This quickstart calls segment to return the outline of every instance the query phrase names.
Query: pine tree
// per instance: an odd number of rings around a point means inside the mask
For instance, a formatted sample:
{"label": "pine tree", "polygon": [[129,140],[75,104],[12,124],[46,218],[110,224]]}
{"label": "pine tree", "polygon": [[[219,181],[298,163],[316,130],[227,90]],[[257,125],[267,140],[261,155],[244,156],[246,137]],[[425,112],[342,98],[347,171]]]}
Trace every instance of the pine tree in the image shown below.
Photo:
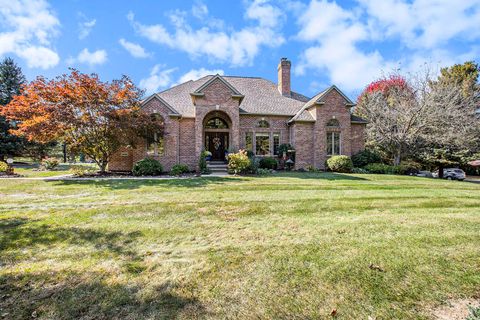
{"label": "pine tree", "polygon": [[[9,58],[5,58],[0,64],[0,108],[2,108],[10,102],[14,96],[19,94],[22,86],[26,81],[20,67],[16,65],[13,59]],[[9,129],[11,129],[14,124],[6,120],[5,117],[0,116],[0,161],[4,159],[6,155],[14,155],[20,152],[22,145],[22,139],[9,133]]]}

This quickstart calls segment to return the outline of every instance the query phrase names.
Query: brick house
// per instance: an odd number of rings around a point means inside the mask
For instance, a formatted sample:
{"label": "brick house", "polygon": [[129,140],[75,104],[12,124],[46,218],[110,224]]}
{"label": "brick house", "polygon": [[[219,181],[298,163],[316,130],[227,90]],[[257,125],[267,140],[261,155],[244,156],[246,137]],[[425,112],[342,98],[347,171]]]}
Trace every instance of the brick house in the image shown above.
{"label": "brick house", "polygon": [[296,169],[312,166],[323,169],[328,157],[335,154],[352,155],[364,148],[366,121],[350,114],[354,103],[334,85],[310,98],[291,90],[290,61],[282,57],[278,67],[278,85],[261,78],[212,75],[180,84],[162,92],[154,94],[143,101],[142,106],[145,111],[163,119],[165,124],[165,135],[159,138],[154,132],[150,140],[133,148],[125,147],[118,151],[109,163],[109,171],[130,171],[135,162],[146,157],[158,159],[167,171],[176,163],[187,164],[192,170],[196,169],[200,153],[204,149],[212,152],[212,160],[224,160],[226,150],[251,149],[257,156],[275,156],[280,144],[289,143],[296,149]]}

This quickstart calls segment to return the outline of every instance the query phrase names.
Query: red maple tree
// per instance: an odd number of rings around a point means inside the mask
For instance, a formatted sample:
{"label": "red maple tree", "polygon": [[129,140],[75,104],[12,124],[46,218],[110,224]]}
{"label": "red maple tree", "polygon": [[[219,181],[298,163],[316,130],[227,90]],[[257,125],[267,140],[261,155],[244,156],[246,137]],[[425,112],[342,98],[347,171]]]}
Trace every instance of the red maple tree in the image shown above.
{"label": "red maple tree", "polygon": [[102,82],[96,74],[84,74],[72,68],[70,75],[65,74],[52,80],[39,77],[24,87],[21,95],[15,96],[13,100],[2,110],[2,114],[9,119],[18,123],[17,127],[12,133],[25,137],[29,140],[45,143],[54,140],[64,140],[73,151],[82,152],[98,164],[100,171],[104,172],[111,157],[119,147],[127,145],[134,145],[151,130],[163,134],[163,123],[140,110],[140,100],[143,93],[128,77],[124,76],[119,80],[114,80],[110,82]]}

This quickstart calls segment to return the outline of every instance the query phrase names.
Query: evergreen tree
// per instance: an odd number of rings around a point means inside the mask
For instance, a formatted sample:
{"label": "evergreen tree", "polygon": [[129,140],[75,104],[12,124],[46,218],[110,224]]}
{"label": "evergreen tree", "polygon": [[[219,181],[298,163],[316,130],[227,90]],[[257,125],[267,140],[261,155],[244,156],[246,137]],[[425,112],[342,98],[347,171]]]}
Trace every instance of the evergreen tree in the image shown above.
{"label": "evergreen tree", "polygon": [[[22,86],[26,81],[20,67],[19,68],[11,58],[5,58],[0,64],[0,108],[2,108],[10,102],[14,96],[19,94]],[[6,155],[14,155],[19,153],[22,147],[22,139],[9,133],[9,129],[11,129],[14,124],[6,120],[6,118],[0,115],[0,161],[4,159]]]}

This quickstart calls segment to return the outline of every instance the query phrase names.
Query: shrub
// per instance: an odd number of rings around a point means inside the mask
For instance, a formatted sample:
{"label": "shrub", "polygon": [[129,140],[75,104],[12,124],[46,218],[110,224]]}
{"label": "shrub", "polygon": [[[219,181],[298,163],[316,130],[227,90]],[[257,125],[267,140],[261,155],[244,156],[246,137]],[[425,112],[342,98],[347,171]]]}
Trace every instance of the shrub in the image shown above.
{"label": "shrub", "polygon": [[162,165],[157,160],[150,158],[145,158],[135,163],[135,164],[132,171],[135,176],[157,175],[161,174],[163,170]]}
{"label": "shrub", "polygon": [[265,175],[272,174],[273,172],[273,170],[271,169],[258,168],[256,173],[259,175]]}
{"label": "shrub", "polygon": [[208,169],[206,159],[206,158],[209,154],[211,157],[211,153],[208,151],[203,150],[200,155],[198,164],[200,172],[200,173],[205,174],[209,172]]}
{"label": "shrub", "polygon": [[246,172],[246,170],[250,167],[251,163],[251,161],[248,157],[246,151],[242,150],[241,150],[237,153],[230,153],[228,156],[228,167],[229,171],[233,172],[234,174]]}
{"label": "shrub", "polygon": [[320,169],[313,167],[315,166],[309,165],[306,167],[306,170],[309,172],[320,172]]}
{"label": "shrub", "polygon": [[339,155],[341,156],[333,156],[327,160],[327,165],[330,170],[335,172],[346,173],[351,172],[353,167],[353,165],[352,161],[350,157],[343,155]]}
{"label": "shrub", "polygon": [[175,164],[172,168],[170,172],[173,175],[178,176],[184,173],[188,173],[189,171],[189,167],[185,164]]}
{"label": "shrub", "polygon": [[395,171],[398,169],[395,169],[395,166],[388,165],[381,163],[371,163],[373,164],[369,164],[363,169],[366,169],[368,172],[378,174],[395,174]]}
{"label": "shrub", "polygon": [[414,161],[410,161],[406,160],[408,161],[402,161],[400,164],[400,165],[403,169],[403,174],[409,174],[407,175],[413,174],[417,174],[422,168],[422,164],[419,163]]}
{"label": "shrub", "polygon": [[271,157],[263,157],[265,158],[261,158],[259,162],[259,167],[263,169],[271,169],[276,170],[278,165],[278,163],[276,159]]}
{"label": "shrub", "polygon": [[6,172],[8,167],[8,164],[2,161],[0,161],[0,172]]}
{"label": "shrub", "polygon": [[53,170],[60,164],[60,160],[56,158],[52,158],[46,157],[42,162],[42,166],[47,170]]}
{"label": "shrub", "polygon": [[352,156],[352,160],[354,167],[363,167],[371,163],[381,163],[382,160],[380,155],[376,152],[371,150],[366,149],[362,151],[361,151],[356,154]]}
{"label": "shrub", "polygon": [[352,169],[352,173],[363,174],[367,174],[368,172],[365,168],[361,168],[355,167]]}
{"label": "shrub", "polygon": [[278,148],[278,157],[283,157],[283,155],[284,153],[288,155],[288,151],[290,150],[294,151],[294,149],[292,145],[288,144],[280,144]]}
{"label": "shrub", "polygon": [[75,165],[70,167],[70,171],[74,176],[81,177],[94,174],[97,171],[96,168],[88,166],[79,165]]}

